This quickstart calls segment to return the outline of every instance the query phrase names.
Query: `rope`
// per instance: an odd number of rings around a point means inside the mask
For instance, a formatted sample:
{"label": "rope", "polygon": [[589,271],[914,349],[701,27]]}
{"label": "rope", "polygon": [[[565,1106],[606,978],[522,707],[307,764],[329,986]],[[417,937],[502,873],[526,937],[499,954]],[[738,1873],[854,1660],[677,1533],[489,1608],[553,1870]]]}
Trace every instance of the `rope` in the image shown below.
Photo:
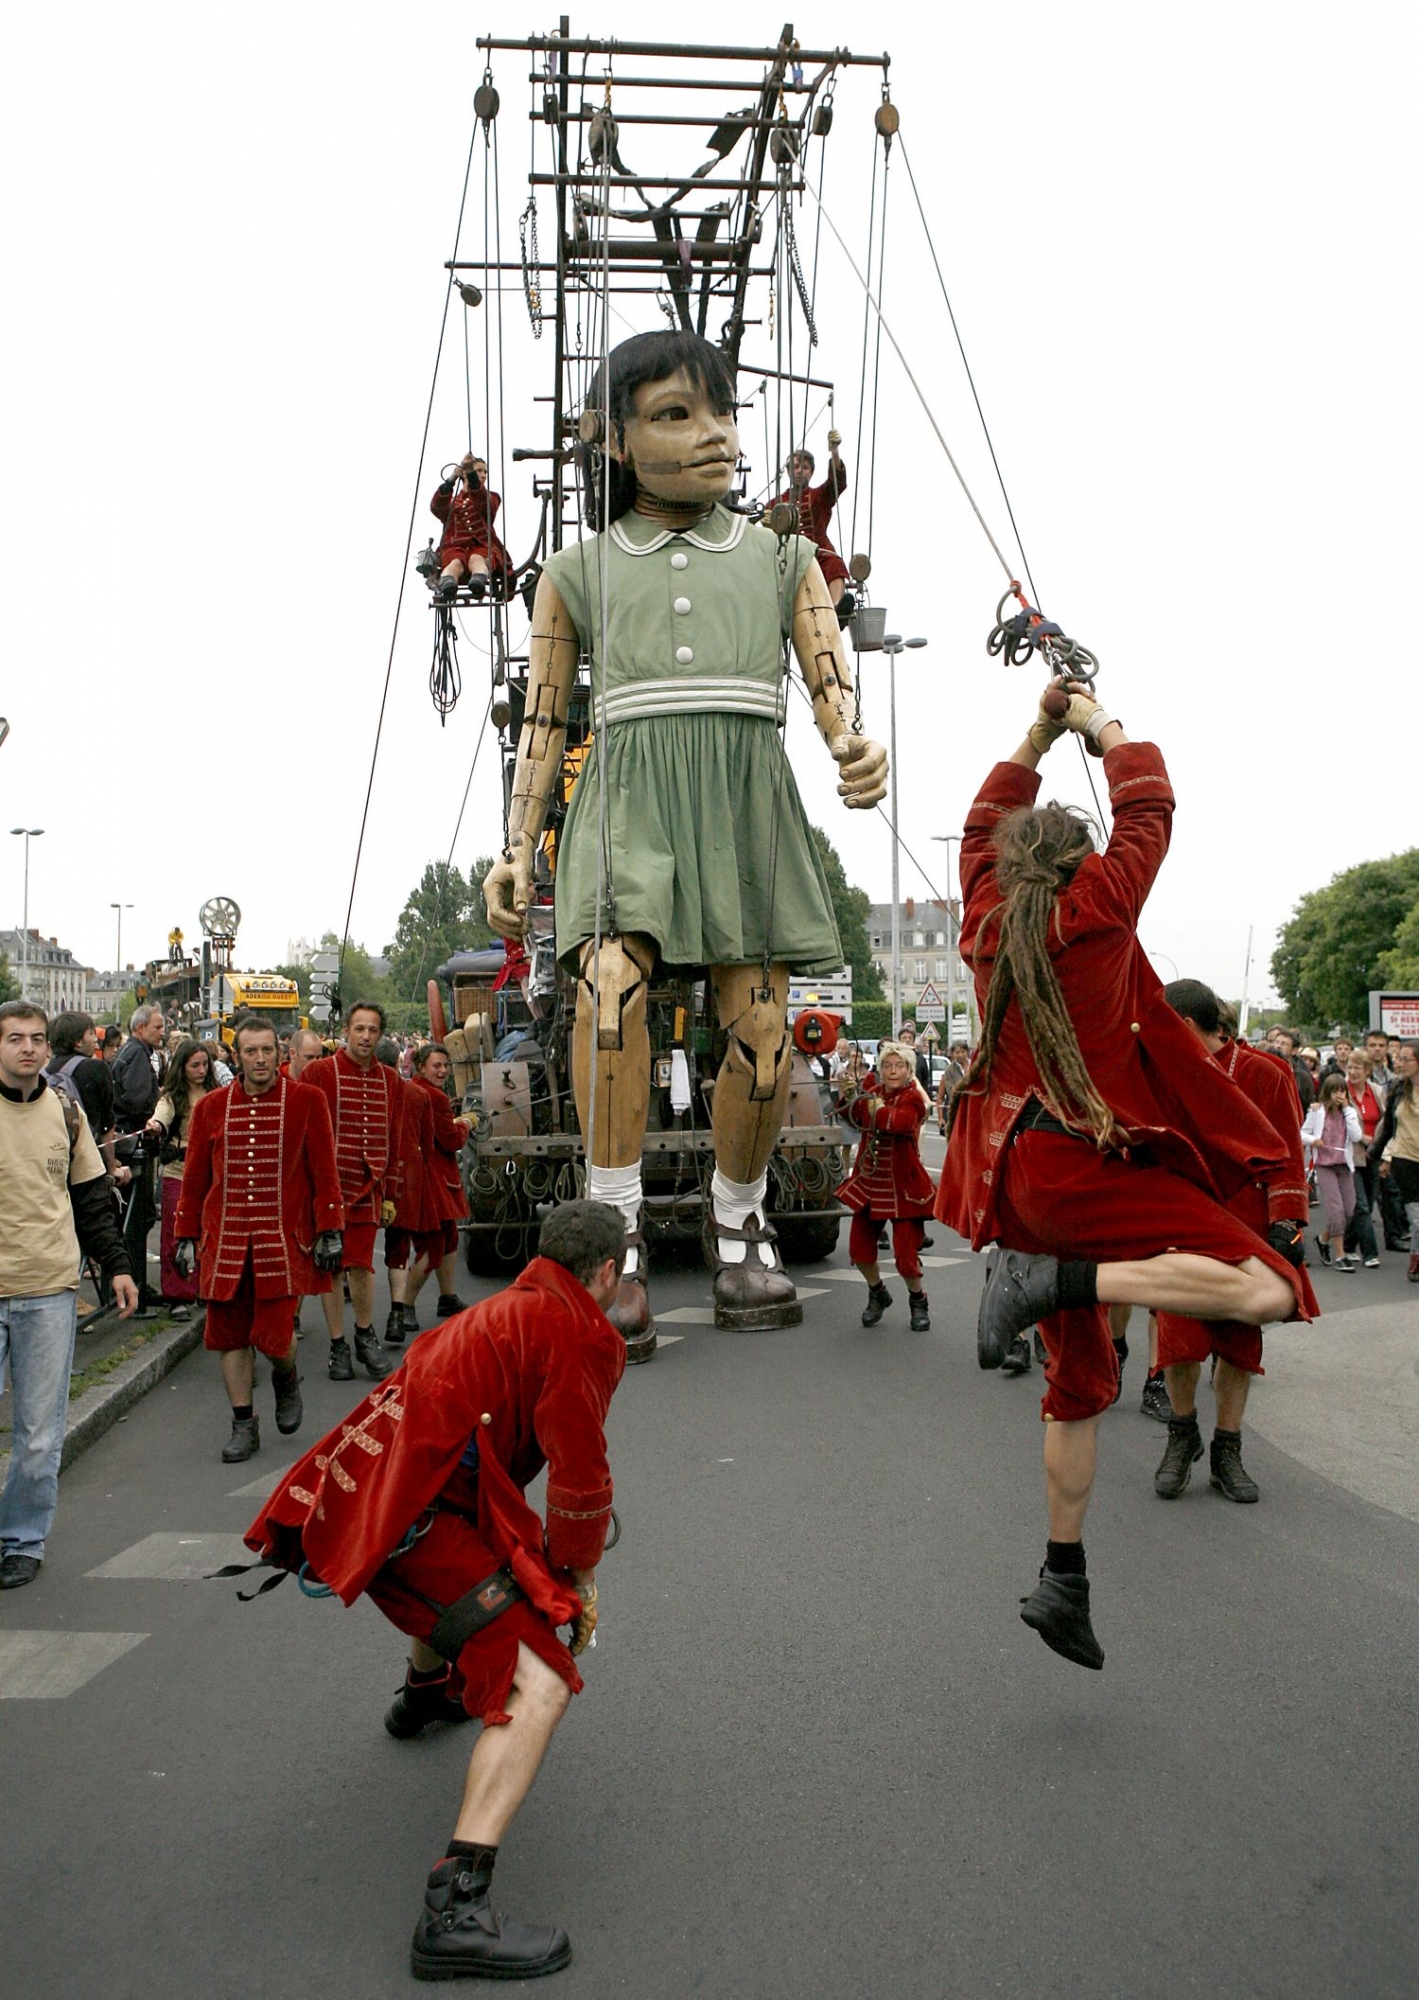
{"label": "rope", "polygon": [[[861,469],[866,399],[867,353],[871,300],[870,289],[864,284],[865,297],[861,348],[862,362],[859,377],[859,406],[854,453],[853,504],[850,540],[853,553],[857,550],[858,509],[861,495]],[[870,273],[875,240],[878,155],[873,147],[866,262]],[[815,196],[820,226],[827,213],[821,202],[821,190]]]}
{"label": "rope", "polygon": [[[434,366],[429,390],[395,612],[378,715],[340,951],[337,983],[343,983],[343,962],[348,947],[352,915],[381,742],[419,502],[422,491],[427,445],[455,275],[450,267],[446,285]],[[451,265],[457,262],[478,123],[475,115],[463,180]]]}
{"label": "rope", "polygon": [[[1014,583],[1013,572],[972,493],[963,473],[954,456],[896,337],[881,311],[868,280],[864,278],[830,214],[822,207],[823,216],[866,295],[868,304],[877,314],[880,327],[893,347],[932,429],[971,508],[1005,575]],[[817,200],[810,185],[806,191]]]}

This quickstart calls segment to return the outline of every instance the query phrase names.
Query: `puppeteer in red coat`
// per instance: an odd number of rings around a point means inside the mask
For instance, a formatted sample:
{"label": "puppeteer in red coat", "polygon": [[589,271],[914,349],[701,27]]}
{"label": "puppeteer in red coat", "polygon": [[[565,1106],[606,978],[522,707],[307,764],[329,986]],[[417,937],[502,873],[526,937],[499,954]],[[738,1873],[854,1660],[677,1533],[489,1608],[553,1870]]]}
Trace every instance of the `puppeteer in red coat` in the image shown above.
{"label": "puppeteer in red coat", "polygon": [[887,1050],[895,1054],[895,1087],[884,1083],[875,1072],[866,1075],[856,1093],[843,1099],[843,1115],[862,1132],[851,1174],[838,1190],[838,1199],[853,1212],[848,1253],[854,1265],[875,1267],[883,1226],[892,1224],[894,1264],[905,1281],[919,1280],[925,1220],[933,1213],[935,1189],[920,1157],[919,1135],[929,1107],[916,1081],[908,1052],[902,1044],[887,1041],[879,1050],[879,1061],[885,1062]]}
{"label": "puppeteer in red coat", "polygon": [[442,482],[431,499],[430,510],[444,525],[436,559],[444,580],[453,584],[489,575],[504,579],[512,571],[508,554],[493,525],[500,507],[500,496],[488,488],[486,464],[469,456],[462,462],[457,479]]}
{"label": "puppeteer in red coat", "polygon": [[303,1071],[300,1086],[319,1089],[328,1104],[334,1133],[337,1170],[345,1213],[345,1268],[373,1269],[374,1234],[381,1223],[384,1200],[397,1204],[402,1185],[401,1126],[403,1083],[396,1073],[374,1059],[362,1066],[342,1047],[332,1054],[309,1063]]}
{"label": "puppeteer in red coat", "polygon": [[200,1296],[207,1302],[206,1345],[223,1349],[248,1345],[279,1359],[290,1349],[299,1297],[329,1291],[332,1280],[312,1260],[317,1235],[342,1230],[344,1219],[331,1125],[325,1099],[302,1083],[280,1075],[264,1095],[249,1095],[241,1079],[202,1098],[192,1117],[176,1224],[177,1236],[200,1243]]}
{"label": "puppeteer in red coat", "polygon": [[[1226,1206],[1263,1239],[1273,1224],[1285,1222],[1304,1226],[1308,1220],[1309,1202],[1300,1130],[1297,1120],[1295,1080],[1285,1059],[1231,1038],[1210,1058],[1263,1116],[1276,1134],[1281,1161],[1238,1188]],[[1207,1359],[1213,1353],[1250,1373],[1262,1373],[1262,1330],[1229,1322],[1205,1321],[1162,1311],[1158,1315],[1158,1365],[1164,1368]]]}
{"label": "puppeteer in red coat", "polygon": [[[366,1593],[402,1632],[427,1642],[441,1612],[504,1566],[523,1595],[468,1641],[455,1662],[466,1710],[490,1725],[506,1721],[519,1641],[532,1648],[576,1693],[582,1678],[555,1628],[575,1621],[583,1608],[569,1573],[596,1567],[607,1539],[613,1492],[604,1436],[605,1416],[625,1365],[625,1344],[578,1280],[559,1263],[539,1255],[510,1287],[420,1337],[403,1363],[284,1477],[245,1536],[249,1546],[278,1567],[299,1568],[302,1562],[347,1605]],[[546,1527],[525,1499],[525,1488],[547,1468]]]}
{"label": "puppeteer in red coat", "polygon": [[836,503],[848,487],[848,475],[834,445],[827,476],[817,487],[808,485],[814,466],[812,455],[806,452],[796,452],[790,462],[790,472],[795,475],[801,472],[803,481],[790,485],[771,505],[784,503],[797,508],[801,534],[816,545],[818,565],[835,603],[849,577],[849,570],[830,537],[829,528]]}
{"label": "puppeteer in red coat", "polygon": [[[1142,1259],[1175,1249],[1238,1264],[1255,1257],[1287,1279],[1302,1317],[1315,1311],[1307,1275],[1222,1205],[1242,1189],[1286,1167],[1288,1152],[1271,1124],[1211,1058],[1169,1005],[1135,933],[1139,915],[1167,851],[1175,797],[1156,746],[1124,741],[1103,756],[1114,823],[1105,851],[1087,856],[1055,899],[1047,949],[1087,1072],[1127,1142],[1103,1151],[1052,1107],[1015,998],[1001,1020],[988,1081],[959,1088],[935,1212],[979,1249],[995,1241],[1018,1250],[1103,1262]],[[961,852],[962,946],[984,1012],[994,966],[1001,895],[996,882],[994,836],[1005,815],[1035,803],[1040,776],[1019,762],[995,765],[968,813]],[[1040,1323],[1051,1358],[1044,1416],[1073,1421],[1096,1414],[1113,1402],[1118,1368],[1102,1306],[1050,1317],[1075,1322],[1066,1344],[1063,1327]]]}

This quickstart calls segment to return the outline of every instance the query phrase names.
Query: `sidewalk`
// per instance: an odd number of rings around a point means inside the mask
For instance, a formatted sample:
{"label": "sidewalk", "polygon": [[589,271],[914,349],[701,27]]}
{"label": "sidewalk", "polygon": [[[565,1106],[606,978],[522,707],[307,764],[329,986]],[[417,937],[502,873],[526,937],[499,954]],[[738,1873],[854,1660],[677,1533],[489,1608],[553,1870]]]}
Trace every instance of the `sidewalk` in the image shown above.
{"label": "sidewalk", "polygon": [[[202,1341],[205,1314],[200,1306],[192,1307],[192,1320],[175,1323],[159,1301],[149,1319],[120,1321],[111,1307],[99,1312],[90,1283],[80,1288],[79,1318],[61,1471],[97,1440]],[[12,1426],[12,1404],[8,1386],[0,1397],[0,1482],[9,1457]]]}

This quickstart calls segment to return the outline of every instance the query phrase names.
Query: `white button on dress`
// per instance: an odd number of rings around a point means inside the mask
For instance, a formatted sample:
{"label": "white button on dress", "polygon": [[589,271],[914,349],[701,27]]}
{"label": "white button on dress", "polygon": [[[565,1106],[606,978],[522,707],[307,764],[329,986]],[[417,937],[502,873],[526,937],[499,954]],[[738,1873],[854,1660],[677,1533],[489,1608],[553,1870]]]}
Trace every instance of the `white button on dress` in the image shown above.
{"label": "white button on dress", "polygon": [[675,659],[679,665],[688,665],[692,663],[694,658],[693,649],[688,646],[682,646],[676,649]]}
{"label": "white button on dress", "polygon": [[688,567],[689,558],[687,554],[682,551],[675,551],[670,558],[671,567],[677,570],[682,570]]}
{"label": "white button on dress", "polygon": [[691,600],[683,596],[675,598],[673,607],[675,612],[680,615],[688,614],[692,608]]}

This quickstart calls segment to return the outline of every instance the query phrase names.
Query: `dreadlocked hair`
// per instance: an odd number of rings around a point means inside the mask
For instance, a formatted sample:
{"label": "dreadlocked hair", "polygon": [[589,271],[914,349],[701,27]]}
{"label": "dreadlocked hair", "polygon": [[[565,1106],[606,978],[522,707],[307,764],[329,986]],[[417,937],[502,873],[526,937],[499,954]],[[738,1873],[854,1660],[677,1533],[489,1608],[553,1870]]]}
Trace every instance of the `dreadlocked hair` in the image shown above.
{"label": "dreadlocked hair", "polygon": [[1127,1135],[1100,1094],[1088,1072],[1047,947],[1057,894],[1071,881],[1082,861],[1096,849],[1088,820],[1053,802],[1042,808],[1020,808],[1003,817],[995,835],[995,878],[1003,899],[983,920],[998,927],[996,954],[978,1048],[952,1104],[952,1122],[963,1098],[988,1086],[999,1036],[1011,998],[1016,999],[1049,1109],[1063,1121],[1088,1128],[1099,1148],[1127,1142]]}

